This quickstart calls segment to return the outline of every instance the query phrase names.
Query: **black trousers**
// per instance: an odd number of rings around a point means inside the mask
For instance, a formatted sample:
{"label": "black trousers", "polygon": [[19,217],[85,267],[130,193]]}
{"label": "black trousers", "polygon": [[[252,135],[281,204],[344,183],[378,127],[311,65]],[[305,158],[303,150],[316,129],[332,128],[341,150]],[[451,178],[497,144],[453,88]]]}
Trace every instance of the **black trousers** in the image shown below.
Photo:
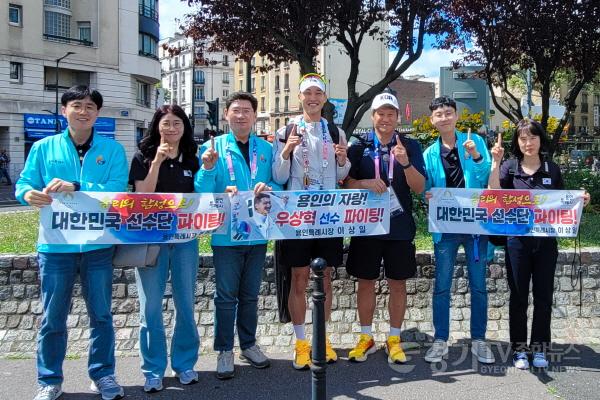
{"label": "black trousers", "polygon": [[[554,278],[558,253],[556,238],[514,237],[510,237],[507,242],[506,261],[508,283],[510,290],[509,315],[510,335],[511,346],[514,351],[527,351],[542,352],[546,350],[550,344],[551,336],[551,319],[554,285]],[[530,283],[532,281],[533,305],[533,315],[530,347],[527,346],[527,314]]]}

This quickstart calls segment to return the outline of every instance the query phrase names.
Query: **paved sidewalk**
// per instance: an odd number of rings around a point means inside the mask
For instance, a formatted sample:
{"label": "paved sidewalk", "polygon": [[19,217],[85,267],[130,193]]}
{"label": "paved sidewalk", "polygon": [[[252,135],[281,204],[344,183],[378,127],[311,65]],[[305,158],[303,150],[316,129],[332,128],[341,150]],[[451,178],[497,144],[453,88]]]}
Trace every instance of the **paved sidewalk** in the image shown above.
{"label": "paved sidewalk", "polygon": [[[384,351],[380,350],[364,363],[359,364],[349,363],[345,358],[348,350],[339,350],[341,360],[327,368],[328,399],[352,399],[361,400],[384,399],[419,399],[423,400],[464,399],[522,400],[539,399],[598,399],[600,388],[600,348],[593,349],[586,346],[559,346],[555,362],[547,372],[515,370],[509,361],[503,362],[507,355],[505,342],[501,347],[493,346],[498,363],[491,366],[480,365],[472,359],[469,346],[452,346],[447,362],[431,366],[423,361],[424,348],[407,352],[411,360],[404,366],[388,366]],[[311,399],[311,374],[307,371],[295,371],[291,366],[291,354],[272,354],[272,366],[264,370],[257,370],[240,362],[236,355],[236,377],[228,381],[219,381],[215,376],[216,357],[212,354],[201,356],[197,368],[200,372],[200,383],[190,386],[183,386],[174,378],[165,378],[165,391],[147,396],[141,388],[143,382],[139,367],[139,359],[134,357],[117,359],[117,373],[120,383],[124,386],[127,399],[209,399],[213,400],[264,399]],[[32,399],[35,391],[35,360],[4,360],[0,361],[0,399]],[[98,396],[90,392],[86,369],[86,359],[65,361],[64,400],[98,400]]]}

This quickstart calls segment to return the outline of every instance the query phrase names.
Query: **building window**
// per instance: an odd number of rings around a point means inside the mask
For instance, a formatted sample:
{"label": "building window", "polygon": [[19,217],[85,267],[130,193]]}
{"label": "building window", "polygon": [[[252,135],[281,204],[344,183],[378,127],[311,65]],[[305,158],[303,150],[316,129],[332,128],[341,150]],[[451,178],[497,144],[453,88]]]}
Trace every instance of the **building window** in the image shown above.
{"label": "building window", "polygon": [[204,100],[204,88],[200,87],[196,87],[195,89],[194,87],[194,99],[197,100]]}
{"label": "building window", "polygon": [[244,90],[243,79],[240,79],[239,82],[239,86],[238,90]]}
{"label": "building window", "polygon": [[289,90],[289,74],[285,74],[284,79],[284,88],[285,90]]}
{"label": "building window", "polygon": [[261,104],[260,111],[263,112],[265,111],[265,97],[261,97]]}
{"label": "building window", "polygon": [[223,97],[226,98],[229,96],[229,90],[227,89],[223,89]]}
{"label": "building window", "polygon": [[139,0],[139,14],[148,18],[158,21],[158,0]]}
{"label": "building window", "polygon": [[[58,73],[58,89],[65,90],[73,86],[80,85],[90,86],[91,73],[87,71],[83,71],[68,69],[63,69],[59,68]],[[47,66],[48,67],[44,67],[44,89],[47,90],[52,91],[56,90],[56,68]]]}
{"label": "building window", "polygon": [[279,119],[275,119],[275,130],[277,131],[280,127],[280,123]]}
{"label": "building window", "polygon": [[222,82],[226,84],[229,84],[229,73],[227,72],[223,72],[222,77]]}
{"label": "building window", "polygon": [[181,84],[182,86],[185,85],[185,80],[186,82],[185,76],[186,78],[186,74],[187,73],[183,72],[181,74]]}
{"label": "building window", "polygon": [[63,8],[70,9],[71,1],[69,0],[44,0],[44,4],[48,6],[62,7]]}
{"label": "building window", "polygon": [[201,70],[195,70],[194,73],[194,83],[200,84],[204,84],[205,83],[204,72]]}
{"label": "building window", "polygon": [[184,103],[186,102],[186,96],[185,87],[182,88],[181,98],[181,102]]}
{"label": "building window", "polygon": [[18,83],[22,83],[22,73],[23,67],[21,63],[15,62],[10,62],[10,81]]}
{"label": "building window", "polygon": [[600,95],[596,94],[594,96],[594,104],[600,104]]}
{"label": "building window", "polygon": [[251,93],[254,93],[255,91],[255,80],[254,76],[251,80]]}
{"label": "building window", "polygon": [[137,81],[137,104],[146,107],[150,107],[150,85],[146,83],[139,81]]}
{"label": "building window", "polygon": [[263,76],[265,75],[261,76],[261,92],[264,92],[266,89],[265,81],[265,76]]}
{"label": "building window", "polygon": [[9,4],[9,24],[17,26],[22,26],[22,6],[13,4]]}
{"label": "building window", "polygon": [[[157,54],[157,40],[153,37],[147,34],[139,33],[139,55],[148,57],[158,59]],[[175,58],[175,67],[178,68],[178,60],[179,59]]]}
{"label": "building window", "polygon": [[62,13],[50,11],[44,11],[44,33],[50,36],[49,39],[70,39],[70,15]]}
{"label": "building window", "polygon": [[93,41],[91,39],[91,23],[88,21],[79,21],[78,24],[79,39],[83,41],[89,42]]}
{"label": "building window", "polygon": [[185,55],[183,55],[181,56],[182,60],[181,65],[183,67],[185,67],[186,63],[186,59]]}
{"label": "building window", "polygon": [[275,76],[275,90],[277,93],[280,89],[280,78],[279,76]]}
{"label": "building window", "polygon": [[224,66],[229,66],[229,64],[228,55],[223,55],[222,64]]}
{"label": "building window", "polygon": [[279,107],[280,101],[279,97],[276,97],[275,100],[275,110],[273,111],[278,112],[279,112]]}
{"label": "building window", "polygon": [[289,111],[289,97],[287,96],[285,96],[284,101],[284,110],[285,112]]}

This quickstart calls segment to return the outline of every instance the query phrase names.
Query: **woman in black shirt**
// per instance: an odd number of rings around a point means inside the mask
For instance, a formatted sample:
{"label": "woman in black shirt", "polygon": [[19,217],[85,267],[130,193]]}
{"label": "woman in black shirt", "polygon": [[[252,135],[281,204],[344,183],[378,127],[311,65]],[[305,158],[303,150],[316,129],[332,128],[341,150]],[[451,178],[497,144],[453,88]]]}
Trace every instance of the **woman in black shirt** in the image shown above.
{"label": "woman in black shirt", "polygon": [[[546,368],[548,364],[545,353],[550,344],[551,336],[550,328],[554,285],[554,279],[558,250],[556,238],[548,237],[515,236],[508,237],[505,252],[508,283],[510,288],[509,317],[510,340],[513,351],[513,365],[520,369],[529,369],[528,353],[532,351],[533,367]],[[492,150],[492,168],[488,186],[492,189],[538,189],[563,190],[564,186],[560,168],[553,161],[545,159],[543,155],[547,149],[549,142],[543,127],[537,122],[527,118],[519,122],[511,142],[511,150],[516,158],[507,160],[500,165],[504,154],[500,137]],[[532,282],[533,301],[534,305],[530,346],[527,345],[527,312],[530,282]],[[584,204],[588,203],[590,198],[587,191],[584,196]]]}
{"label": "woman in black shirt", "polygon": [[[140,330],[139,339],[143,373],[146,378],[144,388],[145,392],[155,392],[163,389],[162,382],[167,364],[167,346],[162,314],[164,293],[169,275],[171,280],[173,300],[176,312],[176,320],[171,345],[171,368],[182,384],[190,384],[198,381],[198,373],[193,369],[198,357],[199,338],[194,317],[195,287],[198,265],[198,241],[195,239],[187,242],[167,244],[161,244],[156,267],[136,268],[136,280],[140,304]],[[149,130],[140,142],[138,151],[132,161],[129,178],[135,192],[158,193],[189,193],[194,191],[194,175],[199,169],[199,161],[196,155],[197,149],[190,121],[182,108],[176,105],[166,105],[158,108],[153,117]]]}

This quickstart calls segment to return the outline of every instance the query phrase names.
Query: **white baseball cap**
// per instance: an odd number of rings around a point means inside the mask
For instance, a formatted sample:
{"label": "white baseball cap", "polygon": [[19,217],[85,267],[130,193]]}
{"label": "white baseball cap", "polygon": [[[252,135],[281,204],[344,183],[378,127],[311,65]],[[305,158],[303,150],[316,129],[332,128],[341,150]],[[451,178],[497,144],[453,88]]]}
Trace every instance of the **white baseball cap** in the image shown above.
{"label": "white baseball cap", "polygon": [[322,78],[316,75],[310,74],[304,77],[303,77],[300,83],[299,88],[300,92],[304,92],[306,90],[311,87],[316,87],[323,91],[324,93],[325,89],[325,83]]}
{"label": "white baseball cap", "polygon": [[375,96],[372,102],[371,109],[376,110],[385,105],[391,106],[399,111],[400,110],[397,99],[393,94],[385,92]]}

